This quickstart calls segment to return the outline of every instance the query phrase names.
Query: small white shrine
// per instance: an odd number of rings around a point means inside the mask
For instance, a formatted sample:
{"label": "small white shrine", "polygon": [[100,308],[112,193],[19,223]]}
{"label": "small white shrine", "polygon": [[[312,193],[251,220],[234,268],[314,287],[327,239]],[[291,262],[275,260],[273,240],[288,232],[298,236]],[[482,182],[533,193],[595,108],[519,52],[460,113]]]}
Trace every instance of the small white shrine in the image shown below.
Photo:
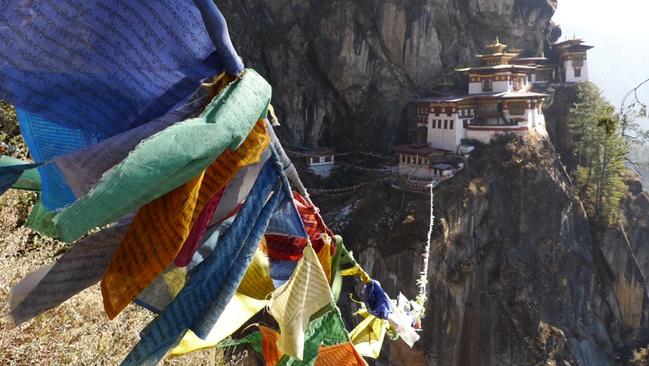
{"label": "small white shrine", "polygon": [[329,177],[334,167],[335,163],[335,150],[331,149],[323,148],[316,149],[310,149],[306,151],[306,159],[307,165],[310,171],[315,174],[322,177]]}
{"label": "small white shrine", "polygon": [[571,39],[556,44],[555,47],[559,53],[560,61],[560,73],[562,76],[562,81],[566,83],[572,83],[585,82],[589,81],[587,57],[587,51],[595,47],[586,45],[582,39]]}
{"label": "small white shrine", "polygon": [[444,157],[445,152],[438,149],[433,148],[426,144],[420,145],[400,145],[395,147],[395,152],[399,155],[398,174],[404,176],[408,176],[423,179],[429,179],[435,176],[441,176],[440,171],[433,168],[434,161]]}

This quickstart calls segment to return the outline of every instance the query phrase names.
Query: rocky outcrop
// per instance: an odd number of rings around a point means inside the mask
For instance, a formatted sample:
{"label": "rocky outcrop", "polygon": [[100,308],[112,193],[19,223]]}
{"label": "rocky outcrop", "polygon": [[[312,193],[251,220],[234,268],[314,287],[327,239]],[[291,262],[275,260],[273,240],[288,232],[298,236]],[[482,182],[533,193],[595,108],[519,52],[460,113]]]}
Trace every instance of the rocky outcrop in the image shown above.
{"label": "rocky outcrop", "polygon": [[[428,301],[422,341],[411,351],[400,343],[392,343],[385,351],[385,359],[378,364],[467,365],[612,365],[632,357],[631,350],[647,343],[647,297],[644,276],[649,252],[647,206],[649,202],[634,178],[629,180],[631,191],[625,200],[621,227],[613,229],[602,239],[592,233],[586,213],[550,141],[504,140],[475,152],[464,173],[441,185],[435,196],[436,224],[431,256]],[[337,231],[341,232],[364,266],[380,280],[389,293],[401,291],[409,297],[417,295],[415,281],[421,268],[421,253],[425,243],[429,209],[428,197],[402,192],[386,186],[369,189],[364,194],[341,201],[316,199]]]}
{"label": "rocky outcrop", "polygon": [[629,191],[622,201],[619,222],[604,232],[601,247],[611,279],[620,313],[619,315],[627,331],[619,342],[633,344],[637,347],[646,346],[646,341],[649,336],[649,321],[647,289],[647,275],[649,275],[649,220],[647,216],[649,209],[649,194],[644,190],[637,174],[629,173],[626,181]]}
{"label": "rocky outcrop", "polygon": [[497,36],[511,45],[534,53],[542,50],[553,33],[550,20],[556,6],[555,0],[335,0],[328,1],[313,0],[225,0],[217,1],[229,22],[233,40],[247,65],[253,67],[268,79],[274,87],[273,101],[283,122],[281,133],[288,143],[345,147],[362,145],[383,150],[393,144],[400,119],[400,113],[407,100],[417,95],[426,95],[432,92],[440,75],[462,64],[469,63],[484,44]]}

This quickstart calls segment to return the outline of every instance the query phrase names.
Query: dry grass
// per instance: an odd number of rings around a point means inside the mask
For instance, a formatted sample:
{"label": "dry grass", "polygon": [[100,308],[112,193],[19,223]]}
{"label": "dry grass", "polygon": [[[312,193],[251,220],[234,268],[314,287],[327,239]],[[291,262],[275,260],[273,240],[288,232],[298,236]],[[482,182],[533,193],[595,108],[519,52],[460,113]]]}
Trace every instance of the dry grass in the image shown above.
{"label": "dry grass", "polygon": [[[65,250],[65,245],[57,241],[43,238],[30,230],[22,227],[29,207],[34,199],[33,194],[11,190],[0,198],[0,311],[2,315],[0,319],[0,365],[114,365],[119,363],[138,340],[138,334],[153,317],[149,312],[133,305],[129,306],[117,319],[110,321],[104,313],[101,295],[97,285],[79,294],[59,307],[51,310],[20,326],[12,329],[10,323],[7,319],[8,307],[7,300],[10,289],[26,274],[44,264],[51,263],[59,253]],[[211,349],[164,361],[168,365],[224,365],[222,351]]]}

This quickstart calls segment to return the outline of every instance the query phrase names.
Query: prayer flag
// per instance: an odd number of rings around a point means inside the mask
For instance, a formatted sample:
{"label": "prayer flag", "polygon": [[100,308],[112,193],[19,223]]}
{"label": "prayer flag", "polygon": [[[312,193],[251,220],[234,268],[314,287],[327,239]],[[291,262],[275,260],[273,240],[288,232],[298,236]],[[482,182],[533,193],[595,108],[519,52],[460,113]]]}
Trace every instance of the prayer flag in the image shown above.
{"label": "prayer flag", "polygon": [[217,158],[226,148],[235,149],[242,143],[256,122],[265,113],[270,99],[271,89],[269,84],[253,70],[248,70],[241,79],[233,82],[212,100],[206,109],[199,117],[183,121],[173,125],[139,144],[121,163],[109,171],[103,178],[88,194],[56,214],[53,219],[56,228],[64,241],[73,241],[91,229],[110,223],[183,184],[199,174]]}

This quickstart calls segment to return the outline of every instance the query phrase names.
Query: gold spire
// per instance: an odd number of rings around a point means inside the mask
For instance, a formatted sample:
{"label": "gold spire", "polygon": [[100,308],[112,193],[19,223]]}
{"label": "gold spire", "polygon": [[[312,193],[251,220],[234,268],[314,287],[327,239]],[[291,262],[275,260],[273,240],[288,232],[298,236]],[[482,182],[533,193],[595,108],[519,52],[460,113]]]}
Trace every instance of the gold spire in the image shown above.
{"label": "gold spire", "polygon": [[496,37],[496,39],[495,43],[489,44],[486,47],[492,54],[503,53],[504,51],[508,46],[500,42],[499,37]]}

